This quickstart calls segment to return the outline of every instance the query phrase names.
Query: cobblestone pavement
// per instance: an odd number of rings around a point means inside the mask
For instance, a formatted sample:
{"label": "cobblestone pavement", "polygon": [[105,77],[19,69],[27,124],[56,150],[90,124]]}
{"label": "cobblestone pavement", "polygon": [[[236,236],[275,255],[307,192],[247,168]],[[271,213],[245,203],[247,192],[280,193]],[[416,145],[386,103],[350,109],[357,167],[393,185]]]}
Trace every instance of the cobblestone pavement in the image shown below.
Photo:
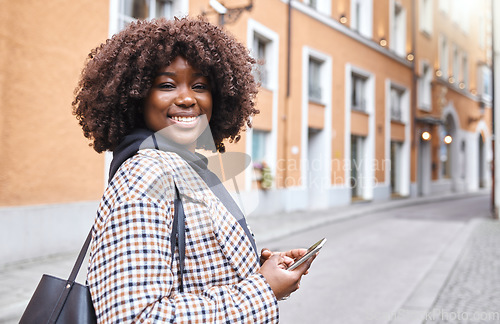
{"label": "cobblestone pavement", "polygon": [[449,323],[500,323],[500,222],[483,219],[477,223],[460,257],[432,307],[427,313],[424,320],[424,324]]}

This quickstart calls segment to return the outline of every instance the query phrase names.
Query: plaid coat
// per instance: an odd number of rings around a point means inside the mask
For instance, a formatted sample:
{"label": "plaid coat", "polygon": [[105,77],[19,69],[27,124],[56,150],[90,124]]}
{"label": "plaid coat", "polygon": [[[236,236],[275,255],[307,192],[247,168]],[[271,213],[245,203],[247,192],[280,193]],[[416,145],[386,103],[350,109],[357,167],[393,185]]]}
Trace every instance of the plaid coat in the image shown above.
{"label": "plaid coat", "polygon": [[[178,154],[145,148],[123,163],[106,190],[101,201],[94,226],[90,260],[87,278],[99,323],[278,323],[278,308],[275,296],[262,275],[258,274],[259,262],[248,237],[235,219],[196,172]],[[178,187],[184,206],[186,232],[184,282],[184,293],[179,292],[178,251],[172,257],[170,246],[170,236],[172,229],[175,192],[174,182]]]}

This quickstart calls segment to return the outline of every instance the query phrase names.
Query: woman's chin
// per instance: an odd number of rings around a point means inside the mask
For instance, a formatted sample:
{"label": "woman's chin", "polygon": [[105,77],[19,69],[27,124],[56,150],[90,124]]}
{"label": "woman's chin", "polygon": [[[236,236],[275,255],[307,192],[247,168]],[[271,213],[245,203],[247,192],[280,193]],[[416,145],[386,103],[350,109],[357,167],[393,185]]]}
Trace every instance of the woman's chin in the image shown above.
{"label": "woman's chin", "polygon": [[200,124],[196,127],[189,128],[181,126],[174,124],[159,131],[160,134],[165,138],[170,141],[174,144],[182,146],[189,147],[193,146],[196,142],[201,134],[202,134],[206,127],[199,127],[203,125]]}

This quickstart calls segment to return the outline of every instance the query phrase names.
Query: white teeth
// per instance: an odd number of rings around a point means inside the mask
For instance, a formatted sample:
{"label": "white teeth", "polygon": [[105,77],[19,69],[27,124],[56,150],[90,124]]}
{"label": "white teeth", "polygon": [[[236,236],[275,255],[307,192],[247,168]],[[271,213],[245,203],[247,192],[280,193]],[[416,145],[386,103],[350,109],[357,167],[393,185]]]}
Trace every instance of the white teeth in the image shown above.
{"label": "white teeth", "polygon": [[171,119],[175,120],[175,121],[188,123],[190,122],[194,122],[196,119],[196,117],[186,117],[172,116]]}

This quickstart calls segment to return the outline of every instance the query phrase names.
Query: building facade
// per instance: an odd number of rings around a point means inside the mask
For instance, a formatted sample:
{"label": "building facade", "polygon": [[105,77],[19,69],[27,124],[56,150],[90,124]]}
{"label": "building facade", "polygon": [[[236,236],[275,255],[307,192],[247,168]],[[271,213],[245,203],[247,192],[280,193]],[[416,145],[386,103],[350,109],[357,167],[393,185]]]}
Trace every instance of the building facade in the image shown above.
{"label": "building facade", "polygon": [[356,202],[431,195],[440,192],[469,192],[490,186],[492,102],[491,53],[491,4],[490,0],[468,1],[428,0],[116,0],[103,1],[59,0],[48,3],[20,1],[2,3],[0,41],[5,50],[0,53],[0,153],[0,217],[2,246],[16,246],[2,253],[4,263],[72,249],[78,246],[90,227],[105,184],[110,154],[97,155],[88,145],[71,111],[71,102],[80,71],[89,51],[135,19],[201,15],[214,23],[221,24],[247,46],[259,63],[254,74],[261,84],[256,107],[262,112],[253,118],[253,127],[244,132],[238,144],[228,144],[228,150],[247,153],[254,163],[238,177],[240,196],[249,213],[263,214],[306,209],[322,209]]}

